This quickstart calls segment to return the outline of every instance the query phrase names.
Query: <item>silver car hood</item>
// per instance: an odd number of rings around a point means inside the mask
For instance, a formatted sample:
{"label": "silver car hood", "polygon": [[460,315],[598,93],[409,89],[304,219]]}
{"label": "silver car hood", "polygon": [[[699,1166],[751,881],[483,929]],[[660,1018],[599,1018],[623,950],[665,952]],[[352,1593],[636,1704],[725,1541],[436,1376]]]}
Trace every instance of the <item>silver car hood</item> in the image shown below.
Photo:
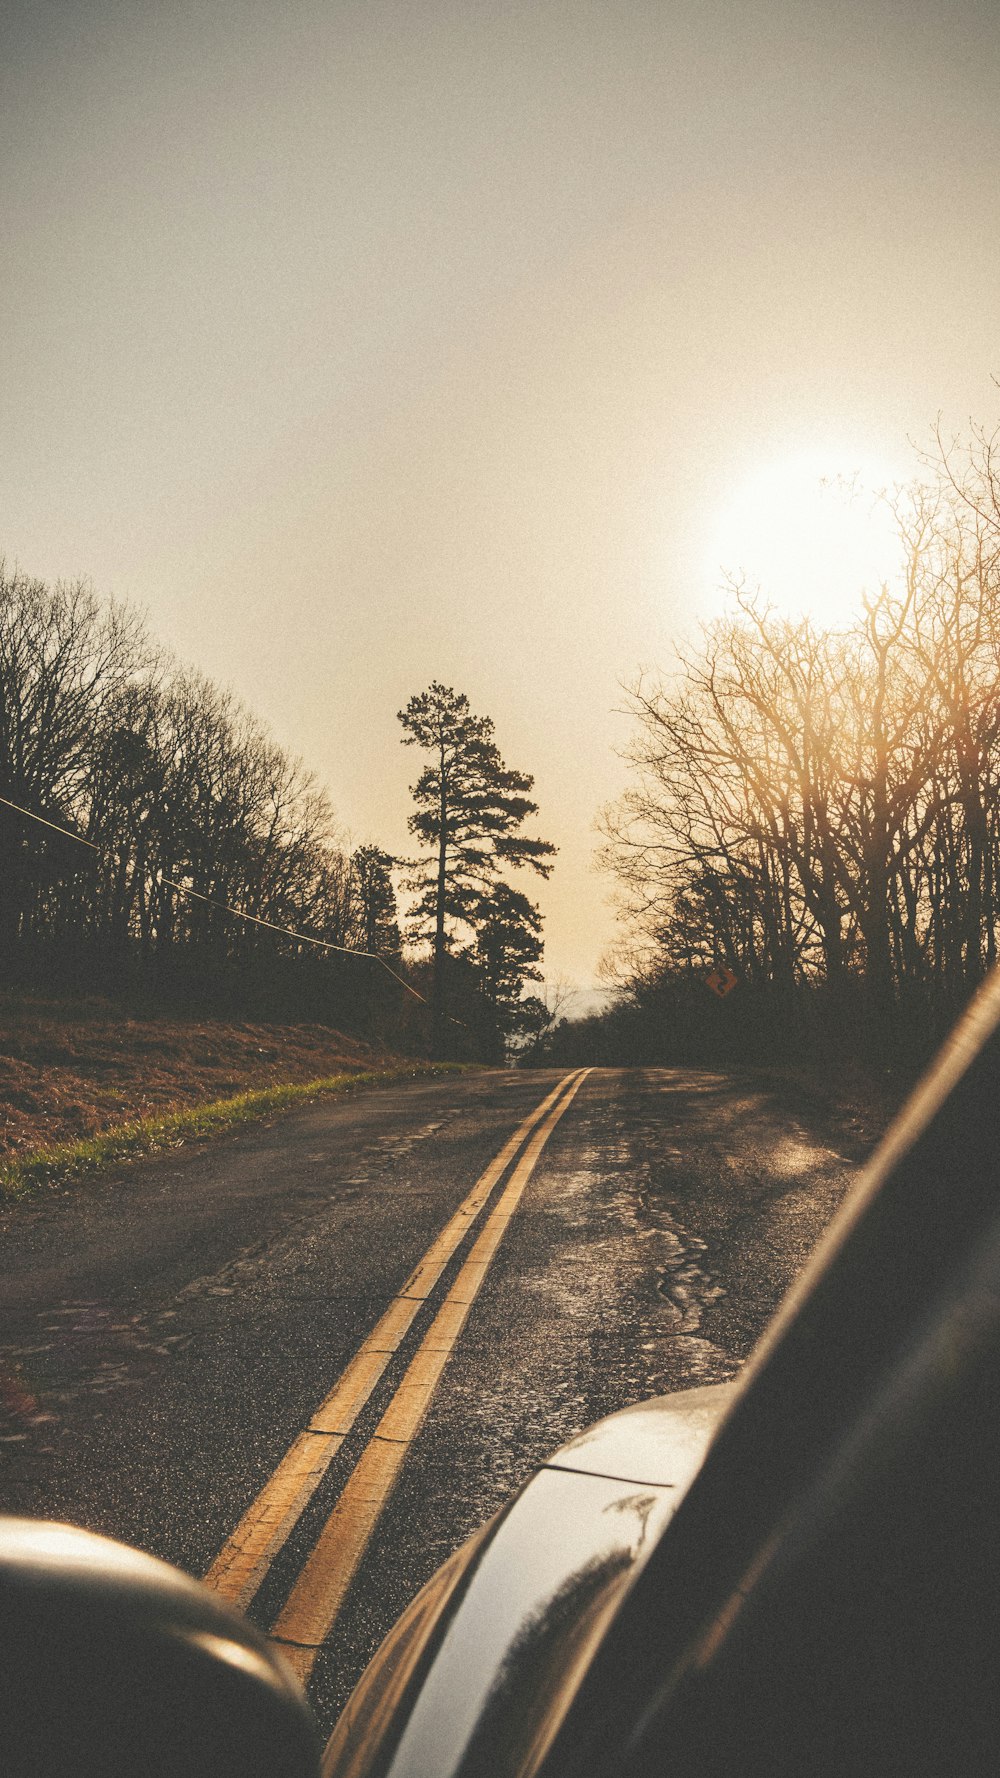
{"label": "silver car hood", "polygon": [[616,1413],[590,1427],[558,1450],[543,1467],[680,1490],[685,1489],[701,1464],[709,1442],[734,1389],[731,1383],[682,1391],[646,1400]]}
{"label": "silver car hood", "polygon": [[543,1757],[611,1613],[680,1503],[730,1399],[733,1385],[719,1385],[652,1399],[611,1416],[571,1440],[549,1459],[497,1518],[451,1559],[414,1600],[368,1668],[330,1739],[324,1762],[324,1778],[525,1778]]}

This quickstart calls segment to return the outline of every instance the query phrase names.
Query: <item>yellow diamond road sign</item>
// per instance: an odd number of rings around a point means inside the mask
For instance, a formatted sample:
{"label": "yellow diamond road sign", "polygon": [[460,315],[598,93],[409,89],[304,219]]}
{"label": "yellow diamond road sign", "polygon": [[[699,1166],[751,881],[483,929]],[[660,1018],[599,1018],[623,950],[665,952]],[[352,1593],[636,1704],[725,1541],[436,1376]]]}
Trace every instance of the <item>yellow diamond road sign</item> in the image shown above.
{"label": "yellow diamond road sign", "polygon": [[737,984],[737,977],[733,971],[723,964],[716,967],[707,978],[707,985],[719,998],[725,998]]}

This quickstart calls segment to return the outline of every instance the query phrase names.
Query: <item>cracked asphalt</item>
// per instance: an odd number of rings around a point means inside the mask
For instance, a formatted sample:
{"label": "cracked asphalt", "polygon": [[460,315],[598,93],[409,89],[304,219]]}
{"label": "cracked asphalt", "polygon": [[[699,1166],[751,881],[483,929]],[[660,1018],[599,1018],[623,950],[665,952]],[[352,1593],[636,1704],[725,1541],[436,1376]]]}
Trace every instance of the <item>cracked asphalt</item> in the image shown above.
{"label": "cracked asphalt", "polygon": [[[5,1263],[0,1288],[0,1510],[64,1519],[130,1541],[200,1575],[453,1210],[520,1121],[562,1077],[558,1071],[484,1073],[400,1084],[317,1105],[210,1144],[171,1152],[110,1177],[10,1208],[0,1218]],[[849,1134],[751,1071],[593,1070],[550,1138],[473,1308],[311,1684],[324,1733],[389,1625],[428,1575],[559,1444],[604,1414],[651,1395],[734,1375],[841,1199],[860,1157]],[[273,1620],[466,1248],[462,1249],[319,1487],[249,1612],[266,1629]]]}

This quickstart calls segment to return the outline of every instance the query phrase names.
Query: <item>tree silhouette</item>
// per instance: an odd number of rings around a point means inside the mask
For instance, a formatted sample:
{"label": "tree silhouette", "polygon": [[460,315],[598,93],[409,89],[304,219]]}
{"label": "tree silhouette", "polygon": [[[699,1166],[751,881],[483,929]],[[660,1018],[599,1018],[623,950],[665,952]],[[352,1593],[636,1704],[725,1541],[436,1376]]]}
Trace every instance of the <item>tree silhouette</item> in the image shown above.
{"label": "tree silhouette", "polygon": [[409,921],[416,937],[428,940],[433,948],[432,1039],[435,1054],[442,1054],[445,1046],[446,996],[446,960],[456,924],[474,933],[480,928],[503,866],[528,867],[547,878],[555,848],[550,842],[522,837],[518,830],[538,807],[528,796],[534,777],[507,768],[493,739],[494,726],[490,718],[474,716],[465,695],[435,681],[399,712],[404,744],[418,746],[431,756],[411,790],[416,806],[407,825],[429,855],[424,869],[415,864],[411,886],[419,896]]}
{"label": "tree silhouette", "polygon": [[350,860],[356,906],[357,938],[360,948],[375,956],[398,959],[401,951],[396,896],[391,877],[393,858],[378,846],[369,844],[356,848]]}
{"label": "tree silhouette", "polygon": [[522,996],[525,982],[541,980],[541,973],[537,966],[542,956],[541,917],[538,910],[524,894],[501,881],[497,883],[482,909],[482,918],[476,934],[474,953],[480,976],[480,990],[491,1015],[497,1059],[502,1057],[507,1041],[521,1033],[529,1008]]}

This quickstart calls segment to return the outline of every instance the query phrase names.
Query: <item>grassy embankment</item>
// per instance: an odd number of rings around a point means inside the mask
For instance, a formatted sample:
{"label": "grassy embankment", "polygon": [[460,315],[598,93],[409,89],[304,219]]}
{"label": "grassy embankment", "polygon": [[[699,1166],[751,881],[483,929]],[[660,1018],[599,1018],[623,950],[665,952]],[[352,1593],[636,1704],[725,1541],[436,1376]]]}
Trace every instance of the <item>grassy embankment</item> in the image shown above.
{"label": "grassy embankment", "polygon": [[359,1040],[317,1025],[259,1025],[236,1021],[135,1017],[104,1001],[62,1002],[7,996],[0,998],[0,1195],[7,1198],[81,1178],[129,1160],[234,1129],[310,1100],[449,1068],[381,1052]]}

